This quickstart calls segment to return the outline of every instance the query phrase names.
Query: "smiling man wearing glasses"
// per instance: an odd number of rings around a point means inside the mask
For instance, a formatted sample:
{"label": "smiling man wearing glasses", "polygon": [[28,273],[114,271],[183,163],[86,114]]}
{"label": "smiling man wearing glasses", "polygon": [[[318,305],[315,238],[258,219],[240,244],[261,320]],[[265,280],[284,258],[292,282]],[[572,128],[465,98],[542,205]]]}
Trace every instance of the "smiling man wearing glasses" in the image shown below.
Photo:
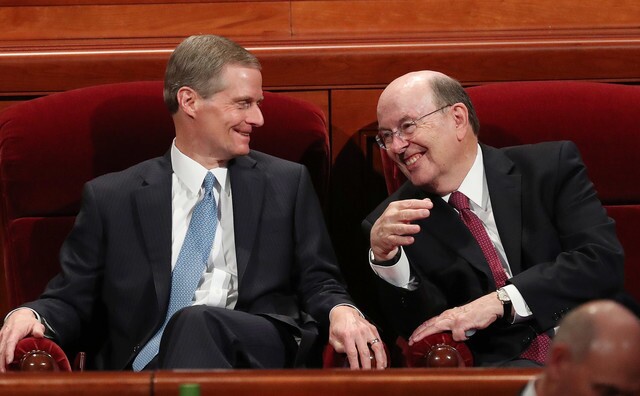
{"label": "smiling man wearing glasses", "polygon": [[455,341],[466,340],[474,356],[475,364],[485,366],[534,366],[543,364],[557,323],[566,312],[582,302],[599,298],[622,298],[623,252],[615,232],[615,224],[606,214],[587,175],[577,147],[571,142],[552,142],[498,149],[484,145],[478,141],[479,121],[468,95],[457,81],[439,72],[421,71],[407,74],[393,81],[380,96],[377,109],[379,130],[377,141],[408,179],[407,183],[381,204],[362,223],[370,238],[370,265],[381,280],[377,283],[387,321],[393,328],[391,332],[404,337],[412,344],[432,334],[450,330]]}

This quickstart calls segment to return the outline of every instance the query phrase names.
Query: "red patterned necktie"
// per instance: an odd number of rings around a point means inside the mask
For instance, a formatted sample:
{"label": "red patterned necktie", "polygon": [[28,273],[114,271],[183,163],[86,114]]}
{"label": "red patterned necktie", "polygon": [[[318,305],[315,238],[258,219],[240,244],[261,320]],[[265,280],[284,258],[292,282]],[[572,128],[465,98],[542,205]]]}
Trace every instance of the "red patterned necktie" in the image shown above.
{"label": "red patterned necktie", "polygon": [[[506,273],[502,265],[495,249],[481,220],[471,211],[468,198],[462,192],[456,191],[451,194],[448,202],[459,211],[462,221],[468,228],[478,243],[488,263],[496,284],[496,288],[500,288],[506,284],[507,278]],[[546,333],[542,333],[535,338],[527,349],[521,354],[521,358],[535,361],[541,364],[545,362],[547,353],[550,347],[551,341],[549,337]]]}
{"label": "red patterned necktie", "polygon": [[488,263],[496,284],[496,288],[500,288],[506,284],[507,278],[506,273],[501,263],[495,248],[489,237],[485,228],[481,221],[471,210],[469,204],[469,200],[462,192],[456,191],[451,194],[449,201],[450,204],[459,211],[462,220],[478,243]]}
{"label": "red patterned necktie", "polygon": [[520,356],[521,358],[525,359],[532,360],[542,365],[545,363],[547,355],[551,345],[551,340],[549,336],[545,333],[541,333],[535,338],[529,346]]}

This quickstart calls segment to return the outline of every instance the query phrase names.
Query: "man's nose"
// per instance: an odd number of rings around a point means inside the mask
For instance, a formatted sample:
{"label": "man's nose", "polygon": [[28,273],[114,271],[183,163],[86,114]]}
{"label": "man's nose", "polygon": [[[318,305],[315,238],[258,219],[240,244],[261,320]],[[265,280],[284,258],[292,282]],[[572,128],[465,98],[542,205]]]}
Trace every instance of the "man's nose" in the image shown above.
{"label": "man's nose", "polygon": [[395,153],[399,153],[404,152],[407,147],[410,143],[404,139],[397,133],[393,133],[392,137],[392,141],[388,148],[393,152]]}
{"label": "man's nose", "polygon": [[262,112],[259,107],[260,106],[254,105],[256,106],[252,106],[247,115],[247,117],[246,122],[251,125],[255,127],[259,127],[263,125],[264,123],[264,118]]}

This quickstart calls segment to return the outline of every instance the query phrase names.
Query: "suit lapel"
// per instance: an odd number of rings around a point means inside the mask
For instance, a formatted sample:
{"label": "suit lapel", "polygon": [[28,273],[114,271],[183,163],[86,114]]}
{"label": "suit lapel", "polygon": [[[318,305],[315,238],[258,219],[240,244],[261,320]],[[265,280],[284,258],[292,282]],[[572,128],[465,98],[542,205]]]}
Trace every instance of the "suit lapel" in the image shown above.
{"label": "suit lapel", "polygon": [[521,207],[521,175],[512,172],[513,164],[511,160],[499,150],[482,144],[485,172],[494,216],[498,230],[513,275],[521,273],[522,216]]}
{"label": "suit lapel", "polygon": [[[484,273],[488,279],[493,279],[489,268],[481,249],[468,229],[461,220],[457,212],[450,205],[437,195],[429,194],[407,182],[398,191],[397,200],[412,199],[423,199],[427,197],[431,199],[434,205],[428,218],[417,221],[415,222],[420,226],[427,238],[432,238],[436,239],[441,243],[451,248],[454,252],[480,272]],[[407,251],[415,249],[421,250],[426,248],[415,244],[406,247]],[[421,255],[415,255],[416,258]]]}
{"label": "suit lapel", "polygon": [[265,179],[263,171],[257,166],[257,162],[249,156],[235,158],[229,165],[230,179],[232,191],[236,254],[239,285],[241,281],[251,255],[261,217],[262,208],[264,199]]}
{"label": "suit lapel", "polygon": [[171,252],[172,240],[171,236],[172,230],[171,202],[172,172],[170,157],[166,155],[157,162],[157,166],[153,167],[142,176],[142,182],[140,188],[134,192],[134,201],[136,206],[143,239],[150,262],[158,303],[161,310],[166,306],[169,297],[171,280]]}
{"label": "suit lapel", "polygon": [[[512,174],[513,163],[500,151],[488,146],[482,145],[485,171],[494,216],[500,237],[508,259],[511,270],[514,275],[521,272],[521,246],[522,240],[521,219],[521,178],[519,174]],[[407,182],[398,192],[398,199],[423,198],[428,197],[433,201],[434,205],[429,218],[416,222],[421,228],[444,244],[449,246],[476,269],[486,274],[489,279],[493,279],[490,269],[482,251],[470,232],[460,219],[456,211],[446,202],[437,196],[427,194]]]}
{"label": "suit lapel", "polygon": [[449,246],[461,257],[477,270],[485,274],[488,279],[493,279],[491,272],[484,255],[480,247],[471,233],[453,207],[438,196],[431,197],[434,204],[431,214],[424,226],[419,224],[426,229],[429,234],[433,235],[444,244]]}

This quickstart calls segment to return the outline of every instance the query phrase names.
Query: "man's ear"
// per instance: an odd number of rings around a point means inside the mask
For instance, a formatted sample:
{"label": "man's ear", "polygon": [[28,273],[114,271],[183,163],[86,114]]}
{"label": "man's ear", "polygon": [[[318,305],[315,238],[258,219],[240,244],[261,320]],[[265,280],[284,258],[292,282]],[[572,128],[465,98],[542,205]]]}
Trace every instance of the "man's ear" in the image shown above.
{"label": "man's ear", "polygon": [[196,102],[199,96],[192,88],[184,86],[180,88],[177,93],[177,98],[179,109],[186,114],[191,117],[195,117],[196,111]]}
{"label": "man's ear", "polygon": [[450,112],[453,116],[457,133],[458,139],[462,140],[468,132],[469,128],[468,109],[461,103],[456,103],[451,106]]}
{"label": "man's ear", "polygon": [[545,371],[547,376],[551,379],[561,381],[565,375],[567,369],[571,368],[573,358],[571,349],[569,345],[562,343],[557,343],[550,349],[548,358],[547,358]]}

